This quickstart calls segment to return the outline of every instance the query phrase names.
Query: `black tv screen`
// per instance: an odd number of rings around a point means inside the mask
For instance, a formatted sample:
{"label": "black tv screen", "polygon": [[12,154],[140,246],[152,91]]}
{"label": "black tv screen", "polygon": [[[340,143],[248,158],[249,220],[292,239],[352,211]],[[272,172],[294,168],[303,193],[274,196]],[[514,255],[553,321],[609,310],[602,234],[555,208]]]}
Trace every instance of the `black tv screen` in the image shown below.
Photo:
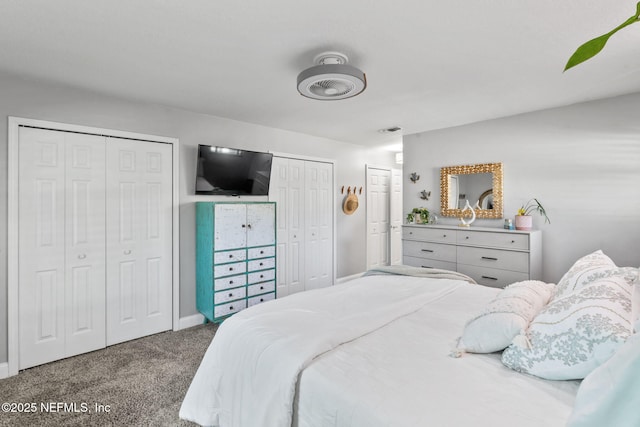
{"label": "black tv screen", "polygon": [[196,194],[237,196],[242,195],[268,195],[272,160],[272,153],[257,152],[223,147],[204,145],[199,145],[196,184]]}

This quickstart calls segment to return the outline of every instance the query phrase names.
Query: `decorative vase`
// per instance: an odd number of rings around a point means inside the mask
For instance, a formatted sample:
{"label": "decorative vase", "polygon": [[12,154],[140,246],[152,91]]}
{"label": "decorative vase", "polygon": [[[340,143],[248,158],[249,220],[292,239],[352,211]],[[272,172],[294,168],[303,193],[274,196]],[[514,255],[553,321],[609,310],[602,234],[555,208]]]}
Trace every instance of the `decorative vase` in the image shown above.
{"label": "decorative vase", "polygon": [[516,230],[532,230],[532,216],[528,215],[516,215],[515,218],[515,226]]}

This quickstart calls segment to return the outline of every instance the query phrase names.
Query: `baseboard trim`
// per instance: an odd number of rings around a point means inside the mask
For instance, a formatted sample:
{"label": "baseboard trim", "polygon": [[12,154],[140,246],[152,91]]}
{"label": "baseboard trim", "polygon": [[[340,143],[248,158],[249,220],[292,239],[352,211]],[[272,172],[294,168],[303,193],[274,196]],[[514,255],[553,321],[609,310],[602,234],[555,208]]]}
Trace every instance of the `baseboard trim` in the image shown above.
{"label": "baseboard trim", "polygon": [[363,272],[359,273],[353,274],[352,275],[346,276],[339,278],[336,280],[336,284],[339,284],[343,283],[356,279],[360,277],[365,273]]}
{"label": "baseboard trim", "polygon": [[0,363],[0,379],[3,379],[9,377],[9,374],[8,363],[6,362],[2,363]]}
{"label": "baseboard trim", "polygon": [[180,330],[203,324],[205,319],[203,315],[199,314],[189,316],[180,318],[179,323],[179,330]]}

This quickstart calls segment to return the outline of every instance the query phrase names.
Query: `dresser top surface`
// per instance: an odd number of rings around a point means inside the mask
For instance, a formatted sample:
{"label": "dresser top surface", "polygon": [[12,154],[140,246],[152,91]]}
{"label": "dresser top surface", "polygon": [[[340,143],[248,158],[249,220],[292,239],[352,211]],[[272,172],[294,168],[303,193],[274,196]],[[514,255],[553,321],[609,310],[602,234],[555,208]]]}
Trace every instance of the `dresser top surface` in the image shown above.
{"label": "dresser top surface", "polygon": [[463,231],[473,231],[488,232],[501,233],[524,234],[528,235],[540,233],[542,230],[510,230],[502,228],[494,227],[476,227],[472,226],[468,227],[463,227],[455,225],[434,225],[412,224],[406,224],[401,227],[421,229],[441,229]]}

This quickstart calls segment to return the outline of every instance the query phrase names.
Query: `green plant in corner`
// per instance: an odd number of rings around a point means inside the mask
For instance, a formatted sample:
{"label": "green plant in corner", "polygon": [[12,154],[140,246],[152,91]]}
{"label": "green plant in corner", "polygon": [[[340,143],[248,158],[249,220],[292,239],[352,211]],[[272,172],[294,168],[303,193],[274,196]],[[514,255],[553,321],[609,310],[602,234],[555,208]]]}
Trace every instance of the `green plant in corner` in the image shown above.
{"label": "green plant in corner", "polygon": [[591,58],[600,52],[604,47],[611,36],[620,30],[632,24],[640,21],[640,2],[638,1],[636,13],[621,24],[609,32],[605,34],[588,41],[580,46],[569,59],[565,67],[564,71],[569,69]]}
{"label": "green plant in corner", "polygon": [[545,222],[550,223],[550,220],[547,215],[546,211],[539,201],[535,197],[519,208],[516,215],[524,216],[529,215],[533,212],[536,211],[545,218]]}

